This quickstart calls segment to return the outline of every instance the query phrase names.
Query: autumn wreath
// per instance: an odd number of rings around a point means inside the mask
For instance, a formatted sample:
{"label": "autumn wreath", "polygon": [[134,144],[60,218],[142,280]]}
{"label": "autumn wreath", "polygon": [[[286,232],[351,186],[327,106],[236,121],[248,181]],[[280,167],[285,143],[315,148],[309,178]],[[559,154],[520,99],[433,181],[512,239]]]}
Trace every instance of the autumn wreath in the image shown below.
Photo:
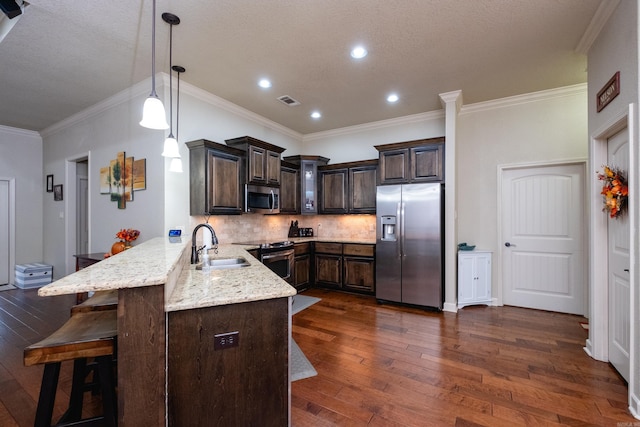
{"label": "autumn wreath", "polygon": [[624,176],[622,172],[615,168],[603,165],[603,173],[598,172],[598,179],[604,182],[601,193],[603,196],[604,205],[603,210],[609,212],[610,218],[616,218],[623,214],[627,207],[628,187]]}

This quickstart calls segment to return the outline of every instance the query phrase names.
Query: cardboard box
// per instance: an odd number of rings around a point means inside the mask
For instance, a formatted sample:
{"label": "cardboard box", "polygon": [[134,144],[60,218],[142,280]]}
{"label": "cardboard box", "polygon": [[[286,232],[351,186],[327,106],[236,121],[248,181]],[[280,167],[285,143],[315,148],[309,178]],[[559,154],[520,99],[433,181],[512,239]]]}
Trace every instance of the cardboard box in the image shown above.
{"label": "cardboard box", "polygon": [[41,263],[29,263],[27,264],[17,264],[15,267],[15,285],[18,287],[23,289],[40,287],[52,282],[52,266]]}

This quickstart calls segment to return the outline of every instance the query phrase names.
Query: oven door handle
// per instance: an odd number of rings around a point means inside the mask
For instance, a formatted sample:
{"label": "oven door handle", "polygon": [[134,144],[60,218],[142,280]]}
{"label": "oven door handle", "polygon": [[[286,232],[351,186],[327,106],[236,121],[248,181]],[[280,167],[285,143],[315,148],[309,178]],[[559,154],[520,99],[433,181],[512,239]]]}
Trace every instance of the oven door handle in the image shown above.
{"label": "oven door handle", "polygon": [[275,253],[262,255],[262,260],[273,260],[288,259],[294,253],[292,249],[290,251]]}

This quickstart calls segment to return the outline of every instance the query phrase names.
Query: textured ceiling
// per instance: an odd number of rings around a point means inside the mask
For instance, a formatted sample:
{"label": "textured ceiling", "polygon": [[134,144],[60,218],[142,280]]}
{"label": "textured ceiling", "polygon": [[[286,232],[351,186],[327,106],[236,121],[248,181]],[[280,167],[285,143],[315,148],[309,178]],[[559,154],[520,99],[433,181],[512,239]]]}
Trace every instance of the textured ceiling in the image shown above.
{"label": "textured ceiling", "polygon": [[[465,104],[586,82],[586,57],[575,50],[600,4],[598,0],[157,0],[156,71],[168,70],[169,26],[159,17],[163,11],[178,14],[182,23],[174,28],[174,62],[187,68],[181,79],[300,133],[305,134],[441,109],[438,93],[461,89]],[[0,44],[0,125],[35,130],[43,129],[149,77],[151,67],[151,0],[84,1],[70,0],[32,0],[24,15]],[[357,43],[366,44],[370,54],[358,62],[349,57],[349,51]],[[264,91],[255,85],[260,77],[270,77],[274,87]],[[302,103],[291,108],[275,99],[286,94]],[[384,99],[391,90],[398,93],[401,101],[389,106]],[[315,121],[308,116],[316,108],[324,117]]]}

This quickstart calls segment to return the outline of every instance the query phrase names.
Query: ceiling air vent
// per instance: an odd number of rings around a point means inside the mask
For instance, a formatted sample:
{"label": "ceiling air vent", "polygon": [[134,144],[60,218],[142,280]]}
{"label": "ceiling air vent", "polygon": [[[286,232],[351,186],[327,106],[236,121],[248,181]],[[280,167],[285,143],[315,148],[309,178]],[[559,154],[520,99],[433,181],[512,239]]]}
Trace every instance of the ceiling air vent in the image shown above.
{"label": "ceiling air vent", "polygon": [[290,97],[290,96],[285,95],[277,98],[277,99],[283,103],[289,106],[295,106],[300,105],[300,102]]}

